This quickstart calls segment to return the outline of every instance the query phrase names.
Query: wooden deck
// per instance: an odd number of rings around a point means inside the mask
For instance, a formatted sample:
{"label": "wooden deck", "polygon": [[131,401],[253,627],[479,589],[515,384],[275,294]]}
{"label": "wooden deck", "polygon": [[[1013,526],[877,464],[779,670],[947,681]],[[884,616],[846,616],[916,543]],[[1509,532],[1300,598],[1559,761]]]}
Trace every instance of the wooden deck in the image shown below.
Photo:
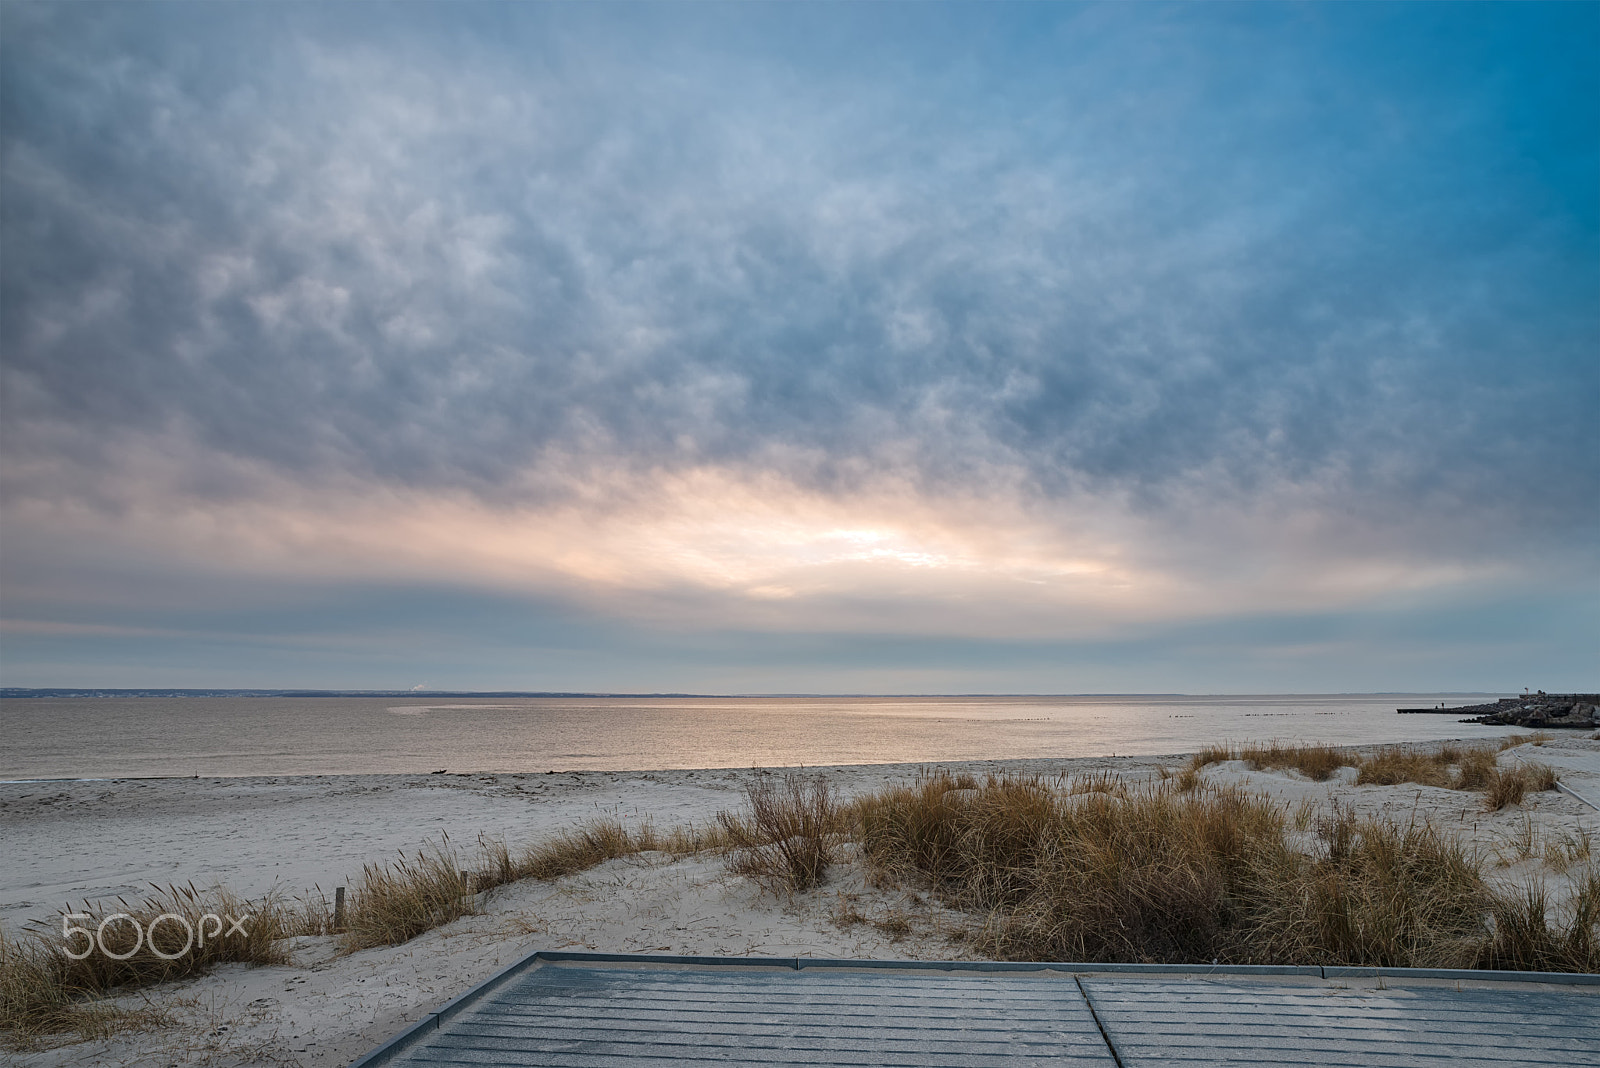
{"label": "wooden deck", "polygon": [[1086,978],[1083,983],[1124,1066],[1239,1064],[1341,1066],[1451,1066],[1455,1068],[1600,1064],[1600,988],[1516,990],[1495,983],[1490,990],[1433,981],[1426,985],[1385,980],[1386,990],[1371,982],[1340,987],[1332,979],[1297,985],[1246,979],[1122,976],[1111,978]]}
{"label": "wooden deck", "polygon": [[970,1067],[1052,1065],[1116,1068],[1237,1064],[1344,1066],[1600,1066],[1600,976],[1560,977],[1561,984],[1452,978],[1442,973],[1371,974],[1371,970],[1276,969],[1094,970],[1088,965],[932,965],[922,962],[719,961],[575,954],[536,954],[436,1012],[352,1066],[566,1066],[570,1068],[691,1068],[708,1065]]}

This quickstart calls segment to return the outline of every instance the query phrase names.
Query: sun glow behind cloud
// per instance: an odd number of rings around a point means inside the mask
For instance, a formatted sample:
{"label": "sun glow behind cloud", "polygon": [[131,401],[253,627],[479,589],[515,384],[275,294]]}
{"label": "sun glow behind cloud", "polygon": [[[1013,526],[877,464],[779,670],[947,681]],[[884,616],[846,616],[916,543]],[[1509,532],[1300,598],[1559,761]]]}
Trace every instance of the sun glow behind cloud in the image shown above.
{"label": "sun glow behind cloud", "polygon": [[[416,5],[376,19],[368,8],[272,5],[135,8],[9,4],[4,10],[3,386],[4,610],[32,681],[103,657],[117,636],[173,637],[150,662],[188,664],[181,636],[212,631],[275,641],[291,626],[325,644],[383,646],[386,604],[456,598],[460,633],[495,638],[520,618],[552,649],[582,629],[591,659],[568,685],[605,686],[622,648],[681,640],[734,651],[748,632],[772,636],[772,649],[907,641],[905,680],[967,640],[973,656],[1032,657],[1051,688],[1077,688],[1057,658],[1118,640],[1197,669],[1229,661],[1237,687],[1280,634],[1343,680],[1328,629],[1415,627],[1452,649],[1464,620],[1495,634],[1510,663],[1530,630],[1506,599],[1560,603],[1549,627],[1567,662],[1596,632],[1593,603],[1600,462],[1591,447],[1600,251],[1594,192],[1592,7],[1146,6],[777,8]],[[1438,661],[1475,667],[1495,641],[1476,638]],[[513,642],[494,678],[530,687]],[[472,671],[439,662],[429,673],[473,686]]]}
{"label": "sun glow behind cloud", "polygon": [[[1243,614],[1325,611],[1387,595],[1489,585],[1515,577],[1496,562],[1338,551],[1338,542],[1360,540],[1308,506],[1296,512],[1289,491],[1274,495],[1271,513],[1241,514],[1234,505],[1142,516],[1125,501],[1088,496],[1031,501],[1002,486],[986,494],[930,496],[901,481],[885,480],[845,493],[810,490],[776,474],[711,468],[583,478],[581,494],[530,505],[485,502],[465,493],[306,483],[259,470],[233,480],[253,488],[232,502],[185,495],[176,471],[158,454],[126,451],[118,500],[96,509],[70,503],[22,499],[8,509],[13,557],[104,553],[112,545],[131,559],[183,559],[187,566],[272,581],[435,584],[564,600],[582,607],[670,625],[746,627],[774,631],[890,632],[997,639],[1106,638],[1145,623],[1229,618]],[[1174,529],[1188,531],[1193,544],[1174,551]]]}

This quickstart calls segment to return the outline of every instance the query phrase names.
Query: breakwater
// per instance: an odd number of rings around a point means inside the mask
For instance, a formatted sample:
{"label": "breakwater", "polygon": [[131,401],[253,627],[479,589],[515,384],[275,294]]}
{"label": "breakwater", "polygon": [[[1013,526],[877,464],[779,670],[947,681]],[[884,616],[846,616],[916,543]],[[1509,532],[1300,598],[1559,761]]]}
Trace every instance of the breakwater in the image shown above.
{"label": "breakwater", "polygon": [[1538,728],[1567,728],[1586,729],[1600,727],[1600,694],[1546,694],[1542,692],[1504,699],[1484,704],[1430,708],[1403,708],[1396,710],[1402,714],[1445,714],[1466,715],[1459,721],[1496,725]]}

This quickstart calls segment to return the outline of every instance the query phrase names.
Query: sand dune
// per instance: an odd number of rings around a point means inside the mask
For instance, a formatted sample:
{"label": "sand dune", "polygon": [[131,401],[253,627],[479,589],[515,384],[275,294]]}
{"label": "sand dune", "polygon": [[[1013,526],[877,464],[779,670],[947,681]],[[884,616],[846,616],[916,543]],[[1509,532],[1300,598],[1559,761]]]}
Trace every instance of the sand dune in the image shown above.
{"label": "sand dune", "polygon": [[[959,934],[971,921],[911,889],[874,889],[857,863],[842,864],[821,889],[788,900],[763,893],[710,856],[679,859],[651,852],[547,883],[528,881],[483,894],[482,912],[397,946],[336,956],[331,938],[298,938],[293,967],[225,967],[209,976],[164,986],[139,996],[172,1010],[178,1022],[166,1029],[17,1056],[23,1065],[188,1063],[332,1065],[346,1063],[418,1015],[536,947],[731,955],[932,958],[973,955]],[[363,866],[446,835],[470,848],[480,831],[522,844],[601,815],[665,826],[712,821],[720,809],[738,809],[753,770],[138,780],[0,784],[0,818],[8,860],[0,879],[0,920],[12,935],[27,921],[49,921],[63,904],[141,894],[151,882],[226,885],[247,896],[348,885]],[[1478,795],[1416,785],[1355,787],[1351,770],[1318,784],[1295,772],[1252,771],[1241,760],[1209,765],[1203,776],[1270,794],[1289,804],[1338,802],[1362,813],[1426,816],[1508,858],[1490,876],[1511,881],[1541,870],[1537,859],[1517,859],[1510,843],[1524,835],[1600,834],[1600,813],[1564,793],[1532,794],[1522,806],[1484,814]],[[1559,769],[1568,786],[1600,802],[1600,742],[1562,736],[1527,756],[1528,745],[1501,754],[1502,766],[1534,757]],[[957,771],[1112,772],[1131,780],[1148,779],[1182,757],[942,764]],[[916,776],[916,765],[821,768],[843,797]],[[1559,901],[1564,876],[1542,871]]]}

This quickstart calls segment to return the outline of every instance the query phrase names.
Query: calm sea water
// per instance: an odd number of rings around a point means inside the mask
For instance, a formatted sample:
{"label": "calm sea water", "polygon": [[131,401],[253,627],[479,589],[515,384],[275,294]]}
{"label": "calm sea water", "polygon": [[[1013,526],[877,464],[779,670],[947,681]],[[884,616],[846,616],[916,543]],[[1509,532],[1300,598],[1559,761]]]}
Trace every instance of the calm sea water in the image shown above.
{"label": "calm sea water", "polygon": [[1278,739],[1346,744],[1499,736],[1508,730],[1458,723],[1454,716],[1398,715],[1395,708],[1477,703],[1499,695],[1242,695],[1238,696],[422,699],[384,698],[31,698],[0,701],[0,779],[69,777],[214,776],[501,771],[680,769],[1182,753],[1216,742]]}

